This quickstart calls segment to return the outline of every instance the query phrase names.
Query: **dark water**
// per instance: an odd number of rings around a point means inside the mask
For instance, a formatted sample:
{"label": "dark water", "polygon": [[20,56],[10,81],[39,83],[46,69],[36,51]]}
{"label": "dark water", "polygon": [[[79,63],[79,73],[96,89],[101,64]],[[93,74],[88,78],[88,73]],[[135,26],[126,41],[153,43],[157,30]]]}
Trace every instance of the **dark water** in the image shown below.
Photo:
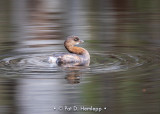
{"label": "dark water", "polygon": [[[0,17],[0,114],[55,114],[86,113],[91,114],[99,112],[106,114],[160,114],[160,26],[160,2],[157,0],[143,0],[139,1],[125,0],[112,0],[114,1],[104,0],[95,1],[89,0],[31,0],[15,0],[11,1],[8,0],[1,2]],[[47,63],[47,58],[55,52],[66,52],[63,44],[65,37],[75,34],[85,41],[81,46],[88,50],[91,56],[91,61],[90,66],[86,67],[60,67]]]}

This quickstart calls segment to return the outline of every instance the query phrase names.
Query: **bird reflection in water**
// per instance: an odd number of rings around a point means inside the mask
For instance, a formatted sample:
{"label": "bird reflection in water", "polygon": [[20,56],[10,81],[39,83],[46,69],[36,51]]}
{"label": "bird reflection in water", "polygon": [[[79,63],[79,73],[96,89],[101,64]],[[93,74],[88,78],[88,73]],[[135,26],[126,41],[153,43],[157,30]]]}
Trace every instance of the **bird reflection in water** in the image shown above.
{"label": "bird reflection in water", "polygon": [[68,82],[70,84],[76,84],[80,83],[80,80],[81,76],[80,72],[76,72],[72,71],[74,72],[69,72],[66,76],[65,78]]}
{"label": "bird reflection in water", "polygon": [[62,66],[61,67],[65,72],[66,70],[66,74],[67,73],[65,78],[68,82],[70,84],[76,84],[80,83],[80,81],[82,78],[82,73],[84,69],[88,68],[88,64],[87,66],[74,66],[72,63],[72,67],[71,64],[67,64],[67,65],[71,65],[67,67],[65,66],[66,67]]}

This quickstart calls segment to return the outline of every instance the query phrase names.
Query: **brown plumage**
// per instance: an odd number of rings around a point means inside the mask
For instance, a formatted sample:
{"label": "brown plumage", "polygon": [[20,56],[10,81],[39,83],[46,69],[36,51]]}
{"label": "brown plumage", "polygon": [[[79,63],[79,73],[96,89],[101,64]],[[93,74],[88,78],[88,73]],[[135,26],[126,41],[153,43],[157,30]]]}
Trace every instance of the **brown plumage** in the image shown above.
{"label": "brown plumage", "polygon": [[81,40],[76,36],[70,36],[65,40],[64,44],[65,48],[71,53],[63,54],[55,54],[52,56],[57,58],[56,63],[59,65],[69,64],[74,65],[85,65],[85,66],[89,65],[90,61],[90,56],[87,50],[83,48],[74,46],[77,45],[80,43],[85,42]]}

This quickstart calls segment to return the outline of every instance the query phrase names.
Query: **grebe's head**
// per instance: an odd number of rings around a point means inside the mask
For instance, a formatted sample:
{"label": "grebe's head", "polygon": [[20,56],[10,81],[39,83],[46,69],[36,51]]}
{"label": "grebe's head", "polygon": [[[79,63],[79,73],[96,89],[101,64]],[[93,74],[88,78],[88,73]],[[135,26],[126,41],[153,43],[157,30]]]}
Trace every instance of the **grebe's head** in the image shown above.
{"label": "grebe's head", "polygon": [[77,45],[84,42],[84,41],[79,39],[78,36],[71,36],[67,37],[67,39],[65,41],[65,45],[67,45],[72,46]]}

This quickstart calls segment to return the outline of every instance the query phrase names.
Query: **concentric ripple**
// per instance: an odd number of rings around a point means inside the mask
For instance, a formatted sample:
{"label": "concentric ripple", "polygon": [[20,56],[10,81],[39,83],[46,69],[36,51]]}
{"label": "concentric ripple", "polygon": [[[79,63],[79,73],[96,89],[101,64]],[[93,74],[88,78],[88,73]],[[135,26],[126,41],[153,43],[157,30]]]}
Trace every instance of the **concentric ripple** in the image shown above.
{"label": "concentric ripple", "polygon": [[92,61],[91,68],[92,69],[94,70],[92,72],[98,73],[113,72],[124,71],[130,69],[134,67],[136,67],[140,66],[144,64],[144,60],[143,62],[139,57],[135,55],[125,54],[126,53],[120,54],[113,54],[115,53],[107,54],[96,53],[92,55],[95,57]]}
{"label": "concentric ripple", "polygon": [[[84,69],[85,68],[78,67],[78,70],[81,70],[85,72],[92,73],[100,73],[115,72],[131,70],[135,70],[133,69],[136,68],[146,66],[151,66],[156,64],[154,63],[160,62],[160,57],[157,55],[150,55],[146,53],[138,52],[140,53],[126,53],[102,52],[92,52],[91,55],[91,61],[90,66]],[[62,69],[63,71],[64,69],[53,64],[48,63],[47,60],[49,56],[49,54],[30,54],[26,55],[20,55],[9,57],[5,57],[1,58],[0,63],[0,69],[1,73],[21,73],[25,74],[52,73],[61,73]],[[72,68],[68,69],[71,70],[71,69]]]}
{"label": "concentric ripple", "polygon": [[47,55],[37,54],[31,54],[27,55],[21,55],[10,57],[6,57],[0,60],[0,70],[4,71],[2,72],[4,73],[8,73],[10,72],[15,73],[19,72],[25,74],[25,73],[30,74],[30,73],[32,74],[37,73],[35,74],[42,73],[53,73],[57,72],[57,68],[52,66],[54,65],[52,63],[52,65],[47,62],[48,57]]}

